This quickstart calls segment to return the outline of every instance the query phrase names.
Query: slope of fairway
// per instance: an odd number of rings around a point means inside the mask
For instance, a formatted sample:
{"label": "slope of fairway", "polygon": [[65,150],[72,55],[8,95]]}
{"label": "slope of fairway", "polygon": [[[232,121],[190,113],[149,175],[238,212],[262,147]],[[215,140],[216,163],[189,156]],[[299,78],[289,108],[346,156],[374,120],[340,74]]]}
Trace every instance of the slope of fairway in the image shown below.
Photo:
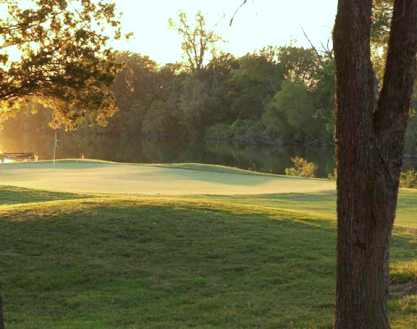
{"label": "slope of fairway", "polygon": [[304,193],[323,192],[335,189],[335,183],[327,180],[315,180],[256,173],[226,167],[194,164],[172,165],[145,165],[123,164],[99,161],[67,161],[58,161],[55,165],[51,162],[17,163],[0,165],[0,184],[34,189],[81,193],[111,193],[161,195],[178,195],[215,194],[220,195],[249,194]]}
{"label": "slope of fairway", "polygon": [[[286,193],[258,195],[245,195],[227,196],[217,195],[204,196],[204,199],[213,200],[218,200],[224,202],[229,202],[235,204],[258,206],[264,207],[270,209],[276,209],[300,213],[309,214],[313,216],[319,216],[323,218],[327,218],[336,219],[336,191],[326,191],[328,192],[306,193]],[[400,189],[399,193],[395,223],[395,227],[400,227],[417,229],[417,220],[416,216],[417,210],[417,190],[413,189]]]}
{"label": "slope of fairway", "polygon": [[[231,328],[331,328],[334,298],[336,235],[334,221],[314,215],[268,208],[263,205],[243,205],[228,198],[216,200],[197,197],[110,197],[100,198],[83,196],[77,200],[76,195],[31,191],[15,188],[3,189],[0,185],[0,192],[4,191],[11,203],[30,191],[32,203],[4,205],[0,207],[0,229],[2,233],[0,274],[5,298],[5,317],[7,329],[52,328],[56,329],[85,328]],[[390,296],[390,315],[393,329],[416,328],[417,296],[404,292],[414,279],[416,235],[415,230],[395,229],[392,245],[391,282],[396,285]]]}
{"label": "slope of fairway", "polygon": [[[334,182],[322,180],[292,178],[251,172],[226,167],[194,164],[162,165],[119,164],[95,161],[60,161],[53,172],[51,162],[0,165],[0,229],[2,233],[0,279],[5,300],[5,322],[9,329],[56,328],[205,328],[331,328],[334,301],[336,240],[335,223],[336,196]],[[402,189],[400,193],[398,214],[392,240],[390,272],[390,316],[393,329],[417,328],[417,236],[415,214],[417,210],[417,191]]]}

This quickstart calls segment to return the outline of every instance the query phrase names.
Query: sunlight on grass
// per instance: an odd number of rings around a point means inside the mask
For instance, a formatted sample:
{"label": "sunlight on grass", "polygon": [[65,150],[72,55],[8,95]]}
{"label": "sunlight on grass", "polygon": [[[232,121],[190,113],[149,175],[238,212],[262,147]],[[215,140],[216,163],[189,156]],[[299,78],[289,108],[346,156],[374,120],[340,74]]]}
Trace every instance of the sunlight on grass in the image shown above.
{"label": "sunlight on grass", "polygon": [[[210,328],[331,328],[334,299],[335,273],[335,192],[208,196],[131,196],[111,194],[79,194],[27,189],[10,186],[0,186],[0,228],[3,234],[0,255],[2,262],[0,277],[4,283],[6,328],[172,328],[189,327]],[[389,303],[392,328],[416,328],[417,307],[415,287],[417,266],[416,259],[417,233],[413,216],[417,210],[413,192],[403,190],[400,194],[400,208],[392,242],[390,274],[391,286]],[[213,173],[222,177],[237,176],[244,181],[251,173],[239,174]],[[101,163],[87,161],[84,165],[100,169]],[[195,168],[187,168],[188,172],[196,172]],[[185,171],[177,168],[171,171]]]}
{"label": "sunlight on grass", "polygon": [[54,170],[51,162],[44,162],[9,164],[0,164],[0,174],[3,184],[26,188],[76,193],[112,193],[158,195],[189,195],[210,194],[229,195],[271,193],[287,193],[291,192],[308,193],[331,190],[335,188],[334,182],[326,180],[311,180],[251,172],[238,169],[219,166],[191,164],[169,165],[150,165],[120,164],[102,161],[82,160],[58,161]]}
{"label": "sunlight on grass", "polygon": [[[285,326],[292,322],[328,325],[331,318],[333,277],[334,251],[330,246],[335,242],[332,229],[320,229],[292,221],[303,217],[287,213],[247,211],[235,206],[225,204],[171,199],[134,199],[112,198],[100,199],[53,201],[37,205],[23,205],[1,210],[1,229],[8,236],[3,243],[5,267],[2,277],[5,282],[8,299],[6,310],[10,317],[10,327],[25,328],[28,324],[25,319],[36,318],[39,326],[59,328],[63,325],[76,327],[84,317],[100,328],[147,324],[152,327],[194,325],[251,327],[264,324]],[[36,304],[20,307],[36,296]],[[322,314],[316,312],[317,307],[328,310]]]}
{"label": "sunlight on grass", "polygon": [[395,262],[391,264],[390,269],[390,281],[393,283],[399,284],[404,283],[415,282],[417,285],[417,260],[412,261],[396,262]]}

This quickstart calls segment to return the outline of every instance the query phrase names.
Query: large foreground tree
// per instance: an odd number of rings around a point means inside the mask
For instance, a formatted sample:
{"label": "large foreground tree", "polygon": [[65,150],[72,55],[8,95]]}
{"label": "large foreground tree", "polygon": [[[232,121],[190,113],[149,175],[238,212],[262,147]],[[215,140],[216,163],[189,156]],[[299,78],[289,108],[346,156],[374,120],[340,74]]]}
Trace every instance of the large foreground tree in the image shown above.
{"label": "large foreground tree", "polygon": [[391,23],[387,57],[382,88],[379,94],[371,61],[370,42],[372,9],[373,5],[372,0],[339,0],[337,16],[333,35],[336,66],[336,156],[338,177],[337,182],[338,203],[337,279],[336,303],[334,328],[371,329],[384,329],[390,327],[387,313],[389,256],[390,242],[397,202],[399,179],[402,162],[404,138],[415,74],[415,62],[417,46],[417,0],[395,0]]}
{"label": "large foreground tree", "polygon": [[[74,128],[81,122],[86,120],[104,125],[107,117],[111,116],[116,112],[114,96],[109,88],[120,65],[115,62],[115,52],[107,45],[110,38],[120,39],[120,25],[115,10],[115,5],[98,0],[2,0],[0,7],[0,121],[15,114],[26,103],[42,103],[53,109],[53,124],[57,126],[64,125],[70,129]],[[0,293],[0,329],[4,328],[2,306],[2,298]]]}

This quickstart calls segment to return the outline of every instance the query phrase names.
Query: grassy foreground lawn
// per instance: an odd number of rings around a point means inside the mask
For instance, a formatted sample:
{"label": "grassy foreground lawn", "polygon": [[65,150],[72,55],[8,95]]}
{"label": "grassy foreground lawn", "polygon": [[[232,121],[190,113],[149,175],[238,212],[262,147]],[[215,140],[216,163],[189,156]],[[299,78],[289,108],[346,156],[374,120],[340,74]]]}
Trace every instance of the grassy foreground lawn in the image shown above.
{"label": "grassy foreground lawn", "polygon": [[[197,196],[135,197],[82,195],[31,190],[13,187],[0,186],[0,229],[2,233],[0,252],[0,277],[4,283],[6,328],[187,328],[330,328],[333,308],[335,276],[335,249],[334,192],[240,196]],[[417,295],[408,291],[417,282],[417,230],[416,226],[417,196],[413,191],[401,191],[399,215],[394,234],[392,252],[390,314],[393,328],[417,328]]]}

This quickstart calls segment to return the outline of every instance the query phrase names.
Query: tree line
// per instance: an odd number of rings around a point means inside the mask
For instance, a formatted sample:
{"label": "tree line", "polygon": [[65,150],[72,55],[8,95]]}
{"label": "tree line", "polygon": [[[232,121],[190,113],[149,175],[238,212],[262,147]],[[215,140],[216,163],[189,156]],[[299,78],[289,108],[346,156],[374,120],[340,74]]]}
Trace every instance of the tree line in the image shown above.
{"label": "tree line", "polygon": [[[184,54],[184,62],[159,66],[147,56],[128,52],[119,53],[119,58],[126,66],[117,77],[112,89],[116,97],[116,104],[121,110],[111,122],[105,133],[127,139],[148,136],[162,138],[210,139],[251,144],[332,143],[334,136],[334,61],[333,50],[323,44],[318,50],[312,43],[310,48],[298,47],[296,42],[283,46],[269,46],[240,57],[222,51],[223,38],[214,31],[208,28],[203,14],[198,10],[191,23],[185,13],[181,11],[177,21],[169,20],[169,26],[183,37],[182,49]],[[381,87],[387,51],[387,43],[393,3],[387,1],[374,6],[371,29],[371,53],[377,93]],[[410,109],[408,126],[405,135],[405,151],[409,154],[417,154],[417,118],[414,114],[417,104],[413,98]]]}
{"label": "tree line", "polygon": [[333,75],[332,62],[318,58],[314,50],[293,46],[271,47],[237,58],[231,54],[223,53],[211,61],[206,67],[193,71],[183,63],[169,64],[159,67],[148,57],[132,53],[120,53],[120,57],[126,64],[125,68],[118,76],[112,88],[116,96],[116,105],[122,110],[110,122],[105,132],[128,140],[139,135],[143,136],[187,138],[203,138],[251,143],[330,142],[332,138],[333,106]]}
{"label": "tree line", "polygon": [[[300,47],[295,43],[283,46],[270,46],[239,57],[221,50],[222,37],[206,27],[205,15],[198,11],[193,19],[193,23],[188,22],[186,14],[181,11],[177,22],[169,20],[169,26],[183,36],[184,62],[159,65],[147,56],[131,52],[117,52],[116,60],[124,66],[117,74],[114,82],[110,88],[114,95],[119,111],[104,124],[106,128],[89,128],[89,135],[122,139],[127,141],[137,138],[205,139],[252,144],[272,144],[279,145],[296,143],[301,144],[320,143],[331,144],[333,140],[334,120],[334,62],[332,50],[325,47],[318,49],[313,46],[309,48]],[[373,32],[373,59],[376,77],[381,76],[385,52],[379,46],[385,39],[386,10],[376,11]],[[406,135],[406,153],[413,154],[417,152],[417,120],[412,109]],[[40,122],[49,121],[48,115],[43,114],[44,118],[33,118],[19,119],[6,124],[4,133],[8,136],[19,131],[16,126],[30,124],[39,132]],[[80,132],[73,133],[81,137],[86,134],[81,124]],[[83,126],[92,126],[90,121]],[[61,126],[54,121],[55,128]]]}
{"label": "tree line", "polygon": [[[116,99],[116,105],[119,110],[109,121],[105,128],[97,126],[89,129],[91,133],[126,140],[145,137],[189,139],[209,139],[240,142],[251,144],[264,143],[274,144],[331,142],[333,133],[333,64],[331,60],[318,54],[311,48],[304,48],[291,45],[278,47],[268,47],[238,58],[228,53],[219,53],[205,65],[199,65],[193,68],[187,62],[159,65],[147,56],[129,52],[118,52],[117,59],[125,65],[111,87]],[[46,127],[50,117],[47,113],[40,110],[39,105],[26,105],[17,118],[4,124],[4,133],[9,136],[23,130],[22,124],[33,126],[33,130],[39,131],[39,127]],[[38,113],[32,118],[27,112]],[[74,133],[82,135],[83,127],[80,131]]]}
{"label": "tree line", "polygon": [[[332,58],[326,52],[320,53],[313,48],[305,49],[294,44],[278,47],[270,46],[238,58],[221,50],[222,37],[212,30],[208,29],[204,15],[198,10],[191,24],[184,12],[180,12],[178,21],[169,20],[169,27],[176,30],[183,38],[184,62],[159,65],[147,56],[129,52],[117,52],[116,57],[120,69],[110,89],[113,93],[119,113],[109,112],[98,116],[98,123],[106,128],[95,127],[89,133],[127,140],[140,137],[195,139],[208,139],[243,142],[251,144],[264,143],[274,144],[331,142],[333,132],[333,100],[334,86]],[[82,111],[73,111],[78,120],[61,120],[53,108],[52,125],[55,129],[63,127],[70,130],[83,125],[92,125],[93,119]],[[36,130],[45,125],[39,123],[48,120],[48,115],[34,119],[26,116],[24,120],[18,115],[17,120],[5,124],[5,135],[10,136],[19,131],[18,126],[22,124],[32,126]],[[42,113],[36,109],[40,105],[31,103],[19,106],[27,111]]]}

